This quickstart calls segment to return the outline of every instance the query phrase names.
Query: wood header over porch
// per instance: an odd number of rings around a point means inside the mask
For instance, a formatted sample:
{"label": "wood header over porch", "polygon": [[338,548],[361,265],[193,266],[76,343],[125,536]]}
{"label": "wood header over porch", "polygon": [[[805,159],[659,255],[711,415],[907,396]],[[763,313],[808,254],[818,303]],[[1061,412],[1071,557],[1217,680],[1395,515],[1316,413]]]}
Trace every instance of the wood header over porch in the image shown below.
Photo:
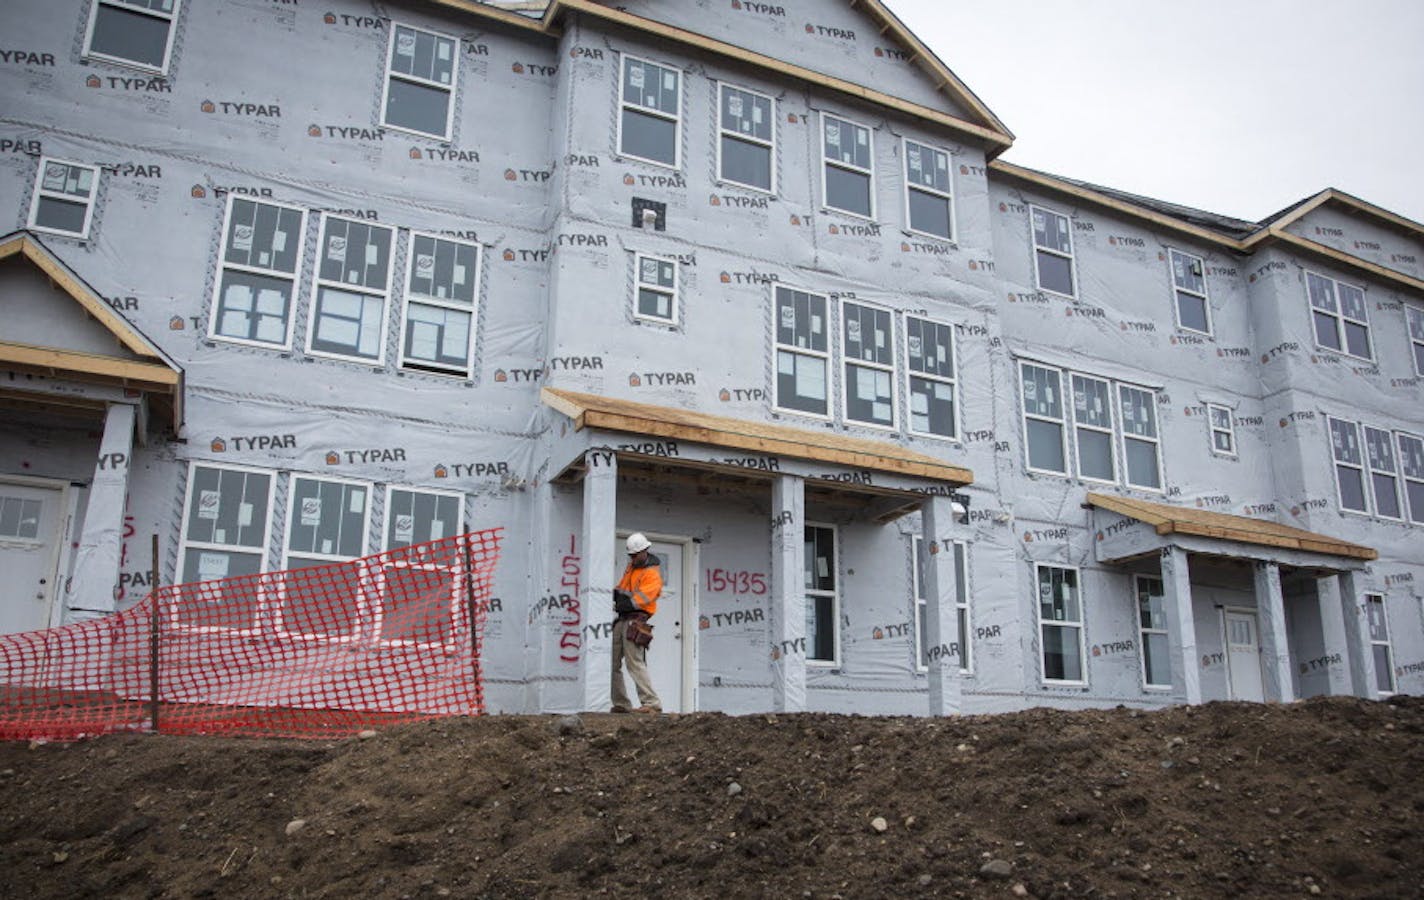
{"label": "wood header over porch", "polygon": [[1243,516],[1181,507],[1135,499],[1089,492],[1086,498],[1087,504],[1140,521],[1154,527],[1159,536],[1175,533],[1269,547],[1289,549],[1368,561],[1378,559],[1378,552],[1371,548],[1274,522]]}
{"label": "wood header over porch", "polygon": [[575,429],[591,428],[681,440],[720,447],[814,461],[962,485],[973,483],[973,471],[891,443],[695,412],[686,410],[546,387],[541,390],[541,401],[574,420]]}

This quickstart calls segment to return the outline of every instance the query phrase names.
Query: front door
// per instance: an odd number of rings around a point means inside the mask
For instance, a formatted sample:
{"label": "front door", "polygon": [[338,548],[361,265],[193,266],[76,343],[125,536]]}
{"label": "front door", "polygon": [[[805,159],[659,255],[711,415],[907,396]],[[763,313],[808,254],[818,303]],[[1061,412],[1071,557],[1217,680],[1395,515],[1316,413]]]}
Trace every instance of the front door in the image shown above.
{"label": "front door", "polygon": [[1264,695],[1257,618],[1254,613],[1223,609],[1229,694],[1230,699],[1260,702],[1264,702]]}
{"label": "front door", "polygon": [[[659,561],[664,586],[657,603],[658,611],[651,621],[654,628],[654,639],[648,650],[648,663],[653,684],[665,712],[690,712],[694,706],[691,675],[692,641],[684,639],[683,622],[696,622],[692,590],[686,579],[692,565],[689,558],[693,544],[674,540],[651,539],[651,552]],[[627,559],[624,534],[619,535],[616,551],[620,566],[619,576]],[[631,697],[635,693],[630,679],[625,677]]]}
{"label": "front door", "polygon": [[64,488],[57,485],[0,481],[0,633],[13,633],[48,628],[53,621],[57,566],[62,538]]}

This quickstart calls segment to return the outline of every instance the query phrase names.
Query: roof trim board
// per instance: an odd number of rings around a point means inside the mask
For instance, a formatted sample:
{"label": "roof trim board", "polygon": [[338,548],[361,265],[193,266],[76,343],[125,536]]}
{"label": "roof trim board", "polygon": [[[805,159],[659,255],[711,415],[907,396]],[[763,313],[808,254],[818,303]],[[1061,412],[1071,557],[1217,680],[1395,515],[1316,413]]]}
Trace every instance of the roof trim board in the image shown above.
{"label": "roof trim board", "polygon": [[1284,229],[1320,207],[1326,205],[1339,205],[1347,208],[1352,212],[1369,216],[1395,228],[1414,238],[1424,238],[1424,224],[1416,222],[1334,188],[1326,188],[1317,194],[1263,221],[1263,225],[1275,229]]}
{"label": "roof trim board", "polygon": [[572,419],[576,429],[592,428],[684,440],[691,442],[885,472],[960,485],[973,483],[973,471],[887,442],[815,432],[799,428],[692,412],[687,410],[546,387],[539,394],[543,403]]}
{"label": "roof trim board", "polygon": [[1374,549],[1279,523],[1249,517],[1174,506],[1142,500],[1089,492],[1086,497],[1087,504],[1152,525],[1159,536],[1175,533],[1368,561],[1378,559],[1378,553]]}

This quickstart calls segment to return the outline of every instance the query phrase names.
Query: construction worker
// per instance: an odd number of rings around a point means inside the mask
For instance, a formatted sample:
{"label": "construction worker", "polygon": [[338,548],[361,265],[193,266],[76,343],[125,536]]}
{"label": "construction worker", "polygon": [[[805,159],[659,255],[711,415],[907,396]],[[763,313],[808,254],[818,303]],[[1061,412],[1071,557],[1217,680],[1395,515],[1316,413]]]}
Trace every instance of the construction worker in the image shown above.
{"label": "construction worker", "polygon": [[653,687],[647,664],[647,652],[651,639],[651,627],[646,622],[656,613],[657,601],[662,589],[662,579],[658,559],[649,552],[650,542],[643,533],[633,533],[626,540],[628,564],[614,591],[614,604],[617,615],[612,634],[612,653],[611,712],[628,713],[631,706],[625,687],[621,665],[625,662],[636,687],[640,704],[632,712],[657,714],[661,711],[661,703]]}

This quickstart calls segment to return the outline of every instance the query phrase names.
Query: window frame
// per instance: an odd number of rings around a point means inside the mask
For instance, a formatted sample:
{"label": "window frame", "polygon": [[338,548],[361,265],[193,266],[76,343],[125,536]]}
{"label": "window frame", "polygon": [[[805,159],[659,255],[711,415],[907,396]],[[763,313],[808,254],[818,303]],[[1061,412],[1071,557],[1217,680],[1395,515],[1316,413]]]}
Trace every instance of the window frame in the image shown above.
{"label": "window frame", "polygon": [[[1043,686],[1063,686],[1088,687],[1088,658],[1086,648],[1086,606],[1084,601],[1081,568],[1076,566],[1034,562],[1034,593],[1035,617],[1038,623],[1039,661],[1040,680]],[[1040,571],[1054,569],[1073,573],[1079,616],[1076,621],[1064,620],[1044,620],[1040,590]],[[1081,679],[1076,680],[1051,678],[1047,676],[1046,646],[1043,639],[1045,627],[1068,628],[1076,629],[1077,633]]]}
{"label": "window frame", "polygon": [[804,529],[819,529],[829,531],[834,556],[830,574],[833,580],[833,587],[830,591],[801,587],[808,607],[812,597],[829,597],[831,601],[831,618],[833,649],[833,656],[832,660],[813,659],[811,637],[809,632],[806,637],[805,659],[808,667],[835,669],[841,665],[842,649],[840,618],[841,606],[840,597],[842,582],[839,576],[841,564],[841,551],[838,526],[829,523],[805,521]]}
{"label": "window frame", "polygon": [[[1114,397],[1116,383],[1114,380],[1072,370],[1065,370],[1070,390],[1064,393],[1073,397],[1073,403],[1064,403],[1065,416],[1071,407],[1073,433],[1072,448],[1075,459],[1073,469],[1078,479],[1099,484],[1122,484],[1125,476],[1125,467],[1119,472],[1117,436],[1121,429]],[[1096,382],[1105,386],[1107,390],[1109,424],[1106,429],[1099,425],[1083,424],[1078,417],[1075,379]],[[1084,474],[1080,437],[1078,433],[1080,429],[1107,435],[1110,459],[1113,470],[1113,479],[1106,479]]]}
{"label": "window frame", "polygon": [[[1122,466],[1121,483],[1128,488],[1155,493],[1164,494],[1166,490],[1162,454],[1162,438],[1157,400],[1157,391],[1140,385],[1113,380],[1117,394],[1119,419],[1117,427],[1121,437]],[[1137,391],[1149,395],[1151,401],[1146,405],[1152,417],[1153,437],[1128,433],[1126,426],[1127,418],[1124,413],[1124,391]],[[1152,444],[1155,463],[1156,486],[1133,483],[1128,450],[1128,441],[1136,441]]]}
{"label": "window frame", "polygon": [[[210,582],[186,582],[185,561],[188,550],[240,553],[258,556],[258,575],[268,572],[269,552],[276,517],[274,506],[278,470],[194,459],[188,461],[187,476],[183,494],[183,513],[180,519],[180,529],[175,568],[175,581],[181,584],[206,584]],[[199,468],[264,476],[268,479],[266,513],[261,544],[256,547],[210,541],[195,541],[189,538],[194,485],[197,481],[196,473]],[[268,602],[264,592],[258,595],[251,628],[231,628],[220,625],[192,625],[182,622],[180,613],[185,599],[180,596],[179,601],[170,606],[166,623],[168,627],[192,633],[208,633],[250,635],[258,634],[263,630],[268,609]]]}
{"label": "window frame", "polygon": [[[376,482],[343,477],[294,472],[290,475],[287,493],[286,529],[283,538],[280,572],[299,572],[306,568],[314,568],[357,561],[370,555],[370,534]],[[362,513],[361,552],[354,556],[308,551],[293,552],[291,544],[298,511],[296,499],[298,482],[303,480],[323,484],[339,484],[365,488],[364,508]],[[292,630],[286,626],[285,615],[289,585],[288,580],[284,579],[274,585],[276,597],[272,614],[275,632],[285,638],[337,644],[358,642],[364,639],[370,616],[364,596],[357,598],[351,633],[346,635],[319,634]],[[293,555],[313,562],[309,566],[293,569],[290,562]]]}
{"label": "window frame", "polygon": [[381,544],[384,553],[417,545],[411,542],[400,547],[391,547],[391,521],[393,514],[393,494],[398,491],[416,494],[424,494],[439,498],[455,499],[458,514],[454,529],[438,538],[430,538],[431,541],[443,539],[464,533],[465,505],[465,494],[459,491],[402,484],[386,484],[384,494],[385,506],[382,517]]}
{"label": "window frame", "polygon": [[[43,154],[40,159],[33,186],[30,208],[26,221],[26,229],[83,241],[89,239],[97,202],[102,170],[99,165],[82,163]],[[83,227],[79,233],[36,223],[41,200],[45,198],[72,204],[78,202],[74,196],[55,192],[44,188],[45,172],[50,163],[88,170],[92,176],[91,187],[88,198],[81,204],[85,207]]]}
{"label": "window frame", "polygon": [[[953,155],[946,149],[909,138],[902,138],[903,158],[905,231],[911,233],[957,245],[957,219],[954,200],[954,168],[952,164]],[[912,190],[944,200],[948,211],[949,235],[941,235],[914,228],[912,222],[910,196]],[[935,188],[913,182],[909,171],[909,149],[911,144],[931,154],[942,154],[945,158],[946,172],[950,187],[948,192],[943,192]]]}
{"label": "window frame", "polygon": [[[717,85],[717,102],[715,112],[718,138],[716,148],[716,173],[718,182],[773,196],[777,194],[777,167],[776,162],[777,122],[775,97],[731,82],[719,81]],[[727,130],[722,122],[723,90],[734,90],[767,100],[770,104],[770,127],[771,137],[769,141]],[[723,172],[723,141],[729,138],[767,148],[769,163],[769,187],[748,184],[728,177]]]}
{"label": "window frame", "polygon": [[[1365,462],[1365,450],[1359,422],[1326,415],[1328,442],[1332,457],[1332,469],[1337,490],[1337,510],[1347,514],[1370,516],[1370,491]],[[1336,451],[1333,424],[1336,422],[1348,425],[1354,433],[1360,456],[1359,463],[1342,462]],[[1361,495],[1364,505],[1363,509],[1344,507],[1340,475],[1341,466],[1359,472]]]}
{"label": "window frame", "polygon": [[[1174,315],[1176,326],[1179,330],[1210,337],[1214,334],[1214,330],[1209,293],[1205,273],[1205,261],[1203,257],[1168,247],[1168,266],[1172,283]],[[1183,323],[1181,312],[1181,293],[1199,299],[1202,304],[1206,321],[1206,331],[1201,331]],[[1201,271],[1202,287],[1200,292],[1182,285],[1177,281],[1175,261],[1178,257],[1196,264]]]}
{"label": "window frame", "polygon": [[[1366,479],[1369,489],[1369,501],[1375,517],[1388,521],[1404,522],[1407,518],[1406,499],[1401,496],[1401,467],[1392,433],[1387,429],[1377,428],[1361,422],[1363,460],[1365,467]],[[1377,436],[1383,437],[1385,448],[1394,458],[1394,470],[1390,471],[1376,468],[1372,457],[1370,440],[1372,431]],[[1377,477],[1392,479],[1395,508],[1399,510],[1399,515],[1389,515],[1382,511],[1376,481]]]}
{"label": "window frame", "polygon": [[[452,140],[460,65],[461,41],[458,37],[392,20],[388,23],[389,37],[386,50],[379,119],[381,127],[404,133],[448,143]],[[447,91],[448,97],[444,131],[438,134],[391,123],[387,120],[391,83],[395,78],[417,86]],[[451,83],[447,86],[426,78],[395,71],[392,66],[398,33],[401,27],[420,34],[430,35],[438,41],[447,40],[453,42],[451,67]]]}
{"label": "window frame", "polygon": [[[681,170],[682,159],[681,152],[682,131],[681,127],[685,74],[681,68],[620,51],[620,62],[618,68],[618,88],[617,93],[618,111],[616,127],[616,156],[626,158],[677,171]],[[671,117],[664,111],[627,101],[624,96],[624,86],[627,76],[627,67],[630,62],[636,62],[676,73],[678,78],[677,94],[677,113]],[[644,115],[671,121],[674,127],[673,152],[673,163],[669,163],[645,157],[626,151],[623,144],[624,130],[624,112],[629,109]]]}
{"label": "window frame", "polygon": [[[1364,605],[1366,630],[1372,652],[1372,663],[1375,648],[1384,646],[1387,662],[1386,672],[1389,686],[1387,690],[1379,688],[1380,676],[1379,666],[1375,664],[1375,693],[1377,698],[1387,698],[1399,692],[1394,667],[1394,657],[1392,645],[1392,630],[1390,626],[1387,605],[1384,594],[1375,592],[1364,593]],[[1384,632],[1383,639],[1376,638],[1370,612],[1371,604],[1378,604],[1379,620]]]}
{"label": "window frame", "polygon": [[[306,327],[305,353],[311,356],[334,359],[382,368],[385,364],[390,321],[392,290],[398,235],[397,228],[322,210],[318,220],[316,254],[311,279]],[[354,285],[321,277],[323,252],[327,237],[327,223],[337,221],[385,231],[390,234],[389,257],[386,264],[384,290],[376,291],[362,284]],[[316,348],[318,317],[323,288],[328,288],[365,297],[375,297],[381,299],[380,328],[376,357],[369,357]]]}
{"label": "window frame", "polygon": [[[1035,284],[1037,289],[1056,296],[1077,299],[1079,283],[1076,267],[1076,257],[1075,244],[1072,233],[1073,222],[1070,216],[1055,211],[1050,208],[1030,203],[1029,208],[1029,220],[1031,241],[1034,251]],[[1068,237],[1069,249],[1066,254],[1059,249],[1042,246],[1038,243],[1034,219],[1036,211],[1062,219],[1066,224],[1064,232]],[[1071,293],[1065,293],[1043,286],[1039,253],[1047,253],[1067,260],[1073,289]]]}
{"label": "window frame", "polygon": [[[410,231],[407,236],[406,261],[401,289],[401,303],[397,358],[397,366],[406,371],[468,379],[474,378],[474,359],[479,323],[481,280],[484,261],[484,247],[477,242],[462,240],[432,232]],[[472,248],[475,252],[475,264],[472,274],[472,297],[468,310],[452,299],[412,293],[411,283],[415,265],[415,241],[418,237]],[[407,353],[407,331],[410,323],[409,310],[412,305],[432,307],[471,314],[465,369],[458,370],[443,363],[411,357]]]}
{"label": "window frame", "polygon": [[[1369,323],[1365,287],[1340,280],[1306,268],[1304,274],[1308,309],[1311,315],[1311,326],[1313,342],[1317,349],[1372,363],[1376,362],[1374,342]],[[1310,281],[1312,277],[1325,281],[1330,285],[1334,310],[1323,310],[1316,306],[1311,298]],[[1340,290],[1342,286],[1358,292],[1362,300],[1361,307],[1365,314],[1364,320],[1348,317],[1344,311]],[[1346,323],[1354,324],[1363,328],[1369,355],[1361,356],[1350,351]],[[1340,344],[1338,348],[1321,343],[1316,316],[1326,316],[1334,321],[1335,335]]]}
{"label": "window frame", "polygon": [[[305,261],[306,239],[310,209],[290,204],[229,192],[220,238],[216,273],[210,307],[207,337],[212,340],[272,350],[291,350],[300,298],[299,287]],[[257,276],[287,281],[291,284],[286,313],[286,330],[282,344],[220,334],[217,329],[220,321],[224,274],[227,269]],[[245,264],[227,262],[226,258],[234,209],[240,201],[297,212],[299,217],[298,233],[293,236],[297,243],[293,271],[289,272]]]}
{"label": "window frame", "polygon": [[[905,425],[906,432],[910,435],[962,443],[962,414],[963,404],[960,389],[958,335],[958,327],[952,323],[913,313],[903,312],[901,326],[904,342],[906,369],[904,384],[906,410]],[[914,396],[913,385],[916,378],[935,383],[949,385],[952,393],[954,434],[944,435],[915,429],[912,405]],[[951,358],[951,377],[917,371],[912,367],[909,345],[909,319],[947,329],[950,337],[949,343]]]}
{"label": "window frame", "polygon": [[[1063,389],[1064,369],[1046,364],[1020,359],[1019,364],[1019,404],[1021,412],[1021,432],[1025,453],[1024,461],[1026,472],[1061,477],[1070,477],[1069,449],[1066,436],[1067,412],[1067,405]],[[1030,413],[1024,401],[1024,368],[1028,366],[1057,373],[1060,415],[1057,421],[1037,413]],[[1031,418],[1036,421],[1050,423],[1057,422],[1064,465],[1063,471],[1050,470],[1038,468],[1033,465],[1028,429],[1028,423]]]}
{"label": "window frame", "polygon": [[[835,375],[834,358],[835,345],[830,334],[834,305],[829,294],[804,289],[781,283],[771,285],[771,325],[773,381],[772,408],[776,412],[808,417],[820,421],[834,422],[835,411],[832,401],[833,396],[832,381]],[[783,344],[778,339],[777,293],[780,289],[795,293],[802,293],[822,298],[825,302],[826,351],[819,351],[797,347],[793,344]],[[779,374],[779,354],[784,350],[792,355],[807,356],[823,360],[825,368],[825,400],[827,411],[822,414],[780,405]]]}
{"label": "window frame", "polygon": [[[877,221],[877,202],[874,170],[875,160],[875,150],[874,129],[849,118],[822,110],[819,114],[820,136],[821,206],[823,210],[871,222]],[[863,129],[867,135],[867,152],[870,165],[865,168],[829,158],[827,154],[826,125],[828,118],[847,126]],[[830,166],[867,177],[869,210],[867,214],[831,205],[829,201],[827,170]]]}
{"label": "window frame", "polygon": [[[1234,418],[1231,408],[1223,404],[1211,402],[1205,403],[1209,442],[1209,448],[1213,454],[1234,458],[1239,456],[1234,428]],[[1216,435],[1225,433],[1230,445],[1230,450],[1223,450],[1217,446]],[[1226,428],[1220,428],[1213,420],[1213,414],[1216,410],[1225,414],[1226,420]]]}
{"label": "window frame", "polygon": [[[163,76],[167,76],[171,63],[178,19],[182,8],[183,0],[173,0],[173,11],[167,13],[112,0],[93,0],[87,21],[81,58],[109,63]],[[93,41],[98,19],[98,9],[102,6],[117,8],[158,19],[167,19],[168,27],[162,63],[157,67],[144,63],[103,53],[93,49]]]}
{"label": "window frame", "polygon": [[[1410,523],[1424,525],[1424,437],[1406,432],[1395,431],[1395,440],[1405,504],[1403,510]],[[1416,442],[1421,464],[1418,477],[1409,475],[1405,463],[1409,452],[1405,446],[1405,441]],[[1418,490],[1421,500],[1417,509],[1412,501],[1411,485],[1418,485]]]}
{"label": "window frame", "polygon": [[[959,625],[959,674],[966,677],[974,674],[970,632],[972,628],[972,616],[968,582],[969,567],[967,541],[950,541],[956,569],[956,609]],[[925,540],[922,535],[911,535],[913,600],[915,605],[913,620],[915,632],[914,647],[917,673],[928,673],[928,662],[925,657],[927,597],[924,593],[924,579],[920,561],[928,563],[931,555],[924,552]]]}
{"label": "window frame", "polygon": [[[1424,306],[1420,306],[1407,302],[1404,303],[1406,326],[1406,331],[1410,340],[1410,348],[1412,352],[1414,372],[1419,376],[1424,376]],[[1416,335],[1416,326],[1419,331]]]}
{"label": "window frame", "polygon": [[[665,327],[678,327],[681,323],[679,312],[679,305],[681,282],[678,260],[674,257],[657,255],[634,250],[632,311],[634,319]],[[642,281],[643,264],[644,260],[671,264],[673,271],[673,283],[671,288]],[[643,289],[668,297],[670,315],[666,319],[640,312],[640,294]]]}
{"label": "window frame", "polygon": [[[1140,599],[1143,582],[1157,582],[1162,589],[1163,611],[1164,620],[1168,615],[1165,594],[1165,582],[1163,578],[1137,573],[1133,579],[1133,605],[1138,627],[1140,673],[1142,678],[1142,687],[1145,692],[1170,692],[1173,688],[1172,673],[1172,659],[1170,645],[1170,636],[1171,622],[1167,621],[1162,628],[1148,627],[1142,623]],[[1166,662],[1169,678],[1167,682],[1151,682],[1147,666],[1147,635],[1161,635],[1168,640]]]}
{"label": "window frame", "polygon": [[[897,395],[896,359],[897,361],[895,326],[897,317],[892,309],[878,304],[855,300],[840,299],[838,303],[838,340],[835,348],[840,364],[842,424],[898,433],[900,426],[897,410],[899,399]],[[891,361],[889,365],[859,359],[851,360],[846,351],[846,342],[848,338],[845,316],[847,309],[852,306],[883,313],[888,317],[889,326],[888,347]],[[890,388],[890,404],[891,421],[888,425],[851,417],[849,400],[850,384],[849,369],[851,365],[877,372],[888,372]]]}

